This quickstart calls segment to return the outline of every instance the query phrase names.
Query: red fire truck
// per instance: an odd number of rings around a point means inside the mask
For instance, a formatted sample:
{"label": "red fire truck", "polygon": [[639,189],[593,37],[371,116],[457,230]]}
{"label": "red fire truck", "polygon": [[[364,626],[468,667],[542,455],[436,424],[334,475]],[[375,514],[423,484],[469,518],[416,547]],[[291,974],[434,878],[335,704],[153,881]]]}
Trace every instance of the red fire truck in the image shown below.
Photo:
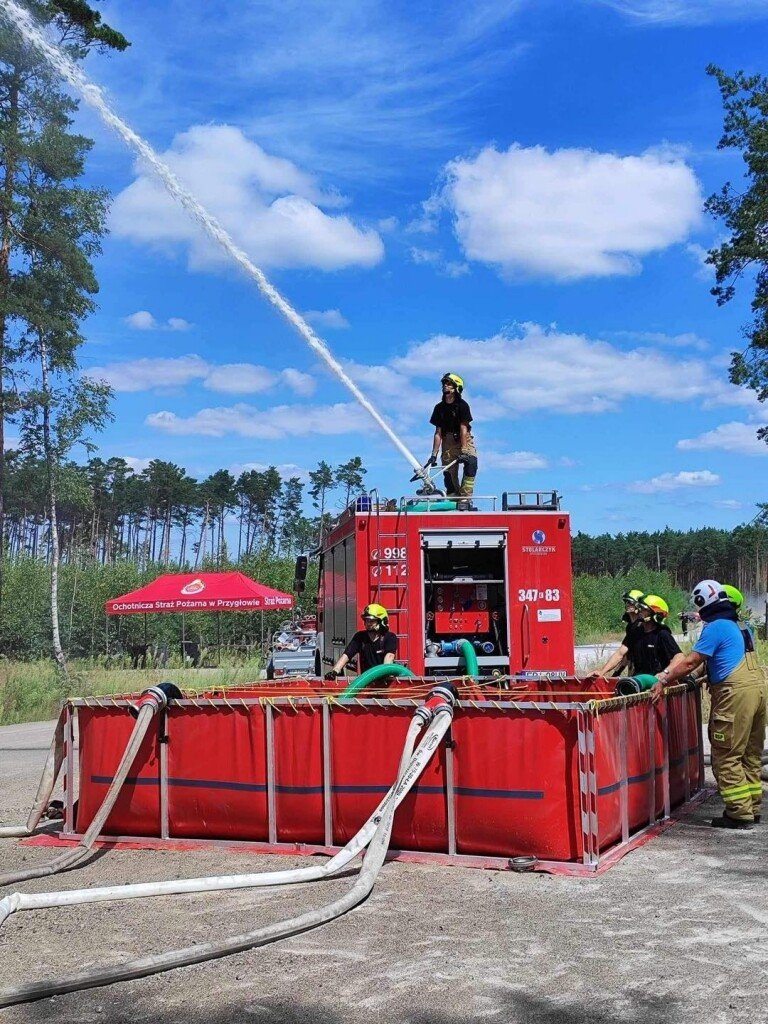
{"label": "red fire truck", "polygon": [[390,628],[399,638],[398,660],[419,676],[459,674],[465,664],[457,649],[457,640],[466,638],[474,645],[482,674],[525,677],[570,676],[574,671],[574,647],[570,523],[556,492],[505,492],[498,498],[474,499],[481,507],[472,511],[457,511],[455,501],[421,497],[394,502],[380,501],[375,492],[350,504],[324,542],[321,553],[318,605],[318,651],[316,670],[334,663],[361,624],[360,611],[371,601],[387,608]]}

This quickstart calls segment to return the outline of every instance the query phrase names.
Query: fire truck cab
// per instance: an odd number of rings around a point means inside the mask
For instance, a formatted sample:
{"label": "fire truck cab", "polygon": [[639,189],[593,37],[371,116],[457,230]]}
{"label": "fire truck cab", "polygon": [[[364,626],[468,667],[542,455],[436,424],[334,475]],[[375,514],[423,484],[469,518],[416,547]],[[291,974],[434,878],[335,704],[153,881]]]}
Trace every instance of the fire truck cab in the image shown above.
{"label": "fire truck cab", "polygon": [[335,662],[361,624],[360,613],[365,604],[376,601],[388,610],[390,629],[398,635],[398,660],[418,676],[461,674],[465,664],[456,643],[463,638],[474,644],[482,676],[558,677],[574,675],[574,647],[570,523],[556,492],[505,492],[498,498],[474,499],[488,508],[458,512],[454,501],[422,497],[380,502],[375,492],[357,500],[344,512],[322,545],[318,597],[318,673]]}

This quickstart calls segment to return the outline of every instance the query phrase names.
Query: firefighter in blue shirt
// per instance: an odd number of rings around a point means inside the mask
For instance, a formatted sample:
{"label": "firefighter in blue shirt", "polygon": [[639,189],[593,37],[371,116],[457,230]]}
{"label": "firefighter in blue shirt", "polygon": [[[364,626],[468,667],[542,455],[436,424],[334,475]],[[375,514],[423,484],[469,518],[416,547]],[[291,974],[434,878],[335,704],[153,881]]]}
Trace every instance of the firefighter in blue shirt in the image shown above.
{"label": "firefighter in blue shirt", "polygon": [[675,683],[706,662],[711,702],[709,729],[712,757],[712,768],[725,809],[722,815],[711,820],[714,827],[747,830],[761,820],[762,785],[761,780],[761,760],[766,722],[766,686],[749,634],[742,633],[735,606],[728,593],[716,580],[704,580],[693,589],[692,598],[703,624],[702,632],[692,651],[677,664],[659,673],[651,692],[654,702],[660,698],[664,687]]}

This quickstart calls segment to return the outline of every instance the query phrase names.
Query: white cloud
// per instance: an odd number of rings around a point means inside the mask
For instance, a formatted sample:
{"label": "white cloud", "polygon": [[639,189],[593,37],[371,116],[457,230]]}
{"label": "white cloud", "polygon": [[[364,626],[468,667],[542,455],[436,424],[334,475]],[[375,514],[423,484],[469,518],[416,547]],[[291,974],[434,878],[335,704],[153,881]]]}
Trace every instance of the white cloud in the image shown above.
{"label": "white cloud", "polygon": [[125,323],[133,329],[143,331],[156,330],[185,331],[190,329],[193,325],[185,319],[178,317],[170,317],[163,323],[157,321],[153,314],[145,310],[141,310],[129,315],[124,318]]}
{"label": "white cloud", "polygon": [[724,21],[749,21],[768,17],[768,0],[591,0],[626,15],[640,23],[663,25],[668,24],[678,24],[701,25]]}
{"label": "white cloud", "polygon": [[715,270],[713,266],[707,262],[708,250],[703,246],[698,243],[689,243],[685,246],[685,250],[695,263],[696,267],[694,275],[698,280],[713,282],[715,278]]}
{"label": "white cloud", "polygon": [[490,145],[474,157],[451,161],[446,168],[447,181],[441,199],[455,217],[455,232],[467,258],[497,267],[503,276],[532,275],[571,281],[592,276],[624,275],[640,272],[640,258],[684,240],[701,219],[702,194],[695,174],[677,153],[652,149],[639,156],[622,156],[583,149],[563,149],[550,152],[540,146],[526,148],[515,144],[502,153]]}
{"label": "white cloud", "polygon": [[262,409],[240,403],[233,406],[203,409],[189,417],[180,417],[170,411],[159,411],[146,417],[145,424],[177,437],[195,435],[217,437],[233,434],[244,437],[274,440],[290,436],[297,437],[312,435],[338,435],[372,430],[372,422],[356,403],[339,403],[329,406],[285,405]]}
{"label": "white cloud", "polygon": [[432,250],[416,247],[410,248],[410,256],[413,262],[417,264],[427,264],[434,265],[438,263],[441,257],[440,251]]}
{"label": "white cloud", "polygon": [[526,451],[497,452],[482,450],[482,466],[513,472],[547,468],[549,463],[545,456],[534,452]]}
{"label": "white cloud", "polygon": [[96,366],[87,370],[86,375],[91,378],[105,381],[117,392],[133,392],[169,388],[182,387],[197,379],[204,379],[210,371],[209,365],[199,356],[192,354],[175,358],[145,358],[102,366]]}
{"label": "white cloud", "polygon": [[[252,78],[248,96],[258,95],[258,104],[251,103],[253,135],[261,140],[276,139],[278,151],[293,154],[313,167],[330,166],[343,175],[364,175],[365,180],[392,174],[395,165],[418,158],[426,151],[442,151],[468,136],[466,112],[477,103],[478,90],[509,66],[526,48],[515,23],[515,14],[528,0],[478,0],[471,4],[398,5],[374,0],[338,0],[332,5],[314,0],[290,4],[269,1],[239,6],[238,21],[249,23],[248,52],[237,64]],[[231,59],[224,74],[232,74]]]}
{"label": "white cloud", "polygon": [[277,380],[277,376],[265,368],[260,366],[245,363],[225,364],[211,368],[204,380],[204,387],[219,392],[231,394],[253,394],[269,390],[274,387]]}
{"label": "white cloud", "polygon": [[264,392],[283,385],[298,395],[307,396],[314,392],[316,384],[314,377],[293,368],[287,368],[277,373],[259,365],[246,363],[212,365],[197,355],[192,354],[175,358],[145,358],[93,367],[85,371],[88,377],[105,381],[117,392],[134,392],[183,387],[198,379],[207,389],[228,394],[254,394]]}
{"label": "white cloud", "polygon": [[307,310],[303,315],[306,320],[319,326],[329,329],[345,329],[350,327],[350,323],[338,309],[329,309],[325,310]]}
{"label": "white cloud", "polygon": [[676,447],[681,450],[718,450],[747,455],[764,456],[768,455],[768,442],[758,439],[756,426],[741,422],[730,422],[721,425],[694,438],[682,439],[678,441]]}
{"label": "white cloud", "polygon": [[185,331],[190,329],[193,325],[185,319],[178,317],[171,317],[166,321],[167,325],[167,328],[172,331]]}
{"label": "white cloud", "polygon": [[458,261],[447,261],[442,268],[445,275],[451,278],[457,278],[469,274],[470,270],[468,264]]}
{"label": "white cloud", "polygon": [[[234,126],[222,125],[198,125],[176,136],[164,158],[176,175],[214,215],[255,262],[264,267],[313,267],[328,271],[353,266],[374,267],[383,257],[383,243],[375,230],[358,228],[347,216],[326,214],[321,207],[337,207],[341,201],[336,194],[322,192],[314,179],[287,160],[271,156]],[[227,264],[228,259],[176,201],[172,199],[145,166],[139,162],[137,179],[117,196],[111,210],[111,228],[116,235],[143,244],[186,248],[191,269],[206,269]]]}
{"label": "white cloud", "polygon": [[316,388],[316,380],[310,375],[302,372],[293,368],[288,368],[280,372],[280,376],[282,381],[297,395],[307,397],[313,394]]}
{"label": "white cloud", "polygon": [[158,324],[154,317],[149,311],[141,310],[129,315],[125,317],[125,322],[134,329],[139,330],[152,330],[157,328]]}
{"label": "white cloud", "polygon": [[617,339],[625,339],[635,341],[641,344],[658,345],[663,347],[680,348],[689,348],[700,351],[707,351],[710,347],[709,342],[692,332],[686,332],[675,335],[670,335],[662,332],[640,331],[612,331],[610,336]]}
{"label": "white cloud", "polygon": [[469,273],[469,266],[463,262],[446,260],[441,250],[433,250],[416,247],[411,247],[409,256],[414,263],[434,266],[438,272],[444,276],[455,278],[463,276]]}
{"label": "white cloud", "polygon": [[744,507],[743,503],[734,499],[723,499],[712,502],[717,507],[733,510],[738,510]]}
{"label": "white cloud", "polygon": [[[476,405],[478,419],[505,418],[538,410],[566,414],[599,413],[618,409],[627,398],[643,398],[674,402],[709,399],[722,392],[722,401],[741,399],[741,391],[723,384],[700,359],[680,359],[651,348],[624,349],[605,342],[528,323],[515,326],[514,331],[485,339],[469,339],[441,334],[410,347],[406,355],[391,360],[390,378],[381,385],[388,393],[401,393],[404,380],[430,378],[437,382],[447,366],[466,367],[467,399],[483,395]],[[355,370],[356,379],[365,380],[365,375]],[[377,379],[369,367],[370,380]]]}
{"label": "white cloud", "polygon": [[683,471],[676,473],[665,473],[645,481],[636,481],[627,485],[627,490],[634,493],[651,494],[673,491],[683,488],[716,486],[721,482],[719,476],[708,470],[701,470],[697,471]]}
{"label": "white cloud", "polygon": [[153,458],[145,458],[123,455],[121,458],[135,474],[140,474],[146,470]]}

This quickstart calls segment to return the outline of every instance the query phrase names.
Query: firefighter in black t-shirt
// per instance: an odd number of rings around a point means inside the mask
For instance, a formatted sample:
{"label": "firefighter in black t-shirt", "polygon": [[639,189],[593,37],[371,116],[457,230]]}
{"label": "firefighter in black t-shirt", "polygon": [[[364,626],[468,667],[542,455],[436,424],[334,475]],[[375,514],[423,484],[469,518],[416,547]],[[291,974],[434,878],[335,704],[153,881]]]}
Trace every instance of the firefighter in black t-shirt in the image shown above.
{"label": "firefighter in black t-shirt", "polygon": [[361,673],[377,665],[393,663],[397,654],[397,635],[389,632],[387,611],[383,606],[374,603],[366,606],[361,614],[365,629],[356,632],[335,664],[325,675],[325,679],[331,680],[336,678],[353,658],[358,657],[358,671]]}
{"label": "firefighter in black t-shirt", "polygon": [[[473,492],[478,465],[477,452],[471,428],[472,416],[469,404],[461,397],[465,383],[459,375],[447,372],[441,379],[442,399],[434,408],[430,421],[435,428],[431,455],[426,466],[436,466],[439,451],[443,467],[454,461],[458,463],[443,473],[447,493],[460,496],[463,500],[458,507],[468,509]],[[463,466],[463,475],[460,483],[458,469],[459,465]]]}
{"label": "firefighter in black t-shirt", "polygon": [[669,628],[664,622],[670,610],[665,600],[655,595],[647,595],[638,602],[643,630],[634,631],[630,637],[629,656],[632,662],[634,674],[656,674],[684,659],[684,657]]}
{"label": "firefighter in black t-shirt", "polygon": [[626,667],[629,675],[633,673],[633,667],[629,657],[629,651],[632,644],[632,635],[643,628],[640,616],[640,602],[643,597],[643,592],[638,589],[632,589],[622,595],[625,610],[622,619],[626,624],[626,630],[625,635],[617,651],[615,651],[598,671],[591,674],[590,678],[609,678],[619,674]]}

